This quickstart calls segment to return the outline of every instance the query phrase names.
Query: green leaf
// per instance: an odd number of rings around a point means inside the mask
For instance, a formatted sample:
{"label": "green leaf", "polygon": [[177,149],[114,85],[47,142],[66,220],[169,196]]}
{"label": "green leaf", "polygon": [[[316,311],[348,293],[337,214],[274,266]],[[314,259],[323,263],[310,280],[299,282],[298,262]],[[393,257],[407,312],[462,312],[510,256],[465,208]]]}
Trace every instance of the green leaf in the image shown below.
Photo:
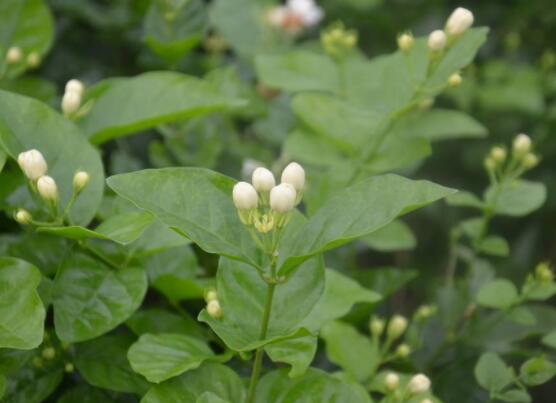
{"label": "green leaf", "polygon": [[107,403],[112,403],[116,401],[113,400],[105,393],[101,390],[90,386],[86,384],[76,386],[68,390],[58,399],[56,403],[100,403],[98,402]]}
{"label": "green leaf", "polygon": [[135,267],[124,267],[117,270],[109,269],[99,262],[83,255],[73,255],[63,263],[56,278],[54,288],[54,320],[56,333],[61,340],[68,342],[76,342],[88,340],[99,336],[111,330],[130,317],[141,304],[147,288],[147,279],[143,269]]}
{"label": "green leaf", "polygon": [[207,14],[205,4],[200,0],[183,1],[171,3],[159,0],[151,1],[151,3],[144,20],[144,39],[147,44],[155,53],[163,58],[170,63],[175,63],[199,44],[203,37],[207,20]]}
{"label": "green leaf", "polygon": [[202,338],[206,337],[205,329],[192,317],[181,312],[180,315],[158,308],[150,308],[135,312],[133,316],[126,321],[126,325],[137,335],[140,336],[146,333],[158,334],[163,333],[175,333],[187,335],[198,338]]}
{"label": "green leaf", "polygon": [[2,348],[0,351],[0,374],[8,374],[14,372],[26,364],[35,354],[37,350],[28,350],[10,349],[6,349]]}
{"label": "green leaf", "polygon": [[469,207],[478,209],[482,209],[486,206],[480,199],[473,194],[469,192],[463,191],[459,191],[452,195],[451,195],[446,198],[446,203],[451,206],[465,207]]}
{"label": "green leaf", "polygon": [[302,322],[302,326],[312,332],[317,332],[322,326],[331,321],[342,317],[347,314],[356,303],[374,303],[379,301],[381,297],[379,294],[364,288],[354,280],[333,269],[326,269],[325,276],[325,287],[322,295],[317,303],[309,314]]}
{"label": "green leaf", "polygon": [[479,290],[476,297],[477,303],[483,306],[496,309],[507,309],[517,302],[518,298],[518,292],[515,286],[511,281],[504,279],[496,279],[482,286]]}
{"label": "green leaf", "polygon": [[7,378],[7,385],[4,397],[2,403],[41,403],[54,392],[63,379],[63,370],[60,368],[55,368],[48,370],[25,367],[12,374]]}
{"label": "green leaf", "polygon": [[510,249],[508,243],[503,237],[491,235],[484,238],[480,244],[479,248],[482,252],[490,255],[504,257],[509,255]]}
{"label": "green leaf", "polygon": [[37,291],[42,276],[38,269],[25,261],[8,257],[0,257],[0,306],[0,348],[32,349],[41,344],[43,338],[45,315],[45,309]]}
{"label": "green leaf", "polygon": [[[42,0],[3,0],[0,4],[0,51],[3,55],[0,59],[0,72],[8,68],[8,77],[12,78],[22,73],[27,68],[27,56],[32,52],[37,52],[42,58],[50,47],[52,43],[54,33],[53,20],[52,16],[48,8]],[[6,51],[12,46],[16,46],[20,48],[23,55],[22,60],[13,67],[8,67],[4,56]]]}
{"label": "green leaf", "polygon": [[371,173],[383,173],[401,169],[416,163],[430,155],[432,150],[429,141],[423,138],[411,138],[407,139],[389,135],[382,146],[369,162],[365,165],[364,169]]}
{"label": "green leaf", "polygon": [[308,336],[296,337],[271,343],[264,347],[265,351],[273,362],[283,362],[291,365],[291,369],[289,372],[289,377],[294,378],[303,375],[309,367],[315,356],[317,349],[317,337],[310,335]]}
{"label": "green leaf", "polygon": [[310,256],[338,247],[353,240],[369,234],[379,229],[400,216],[431,203],[454,192],[453,190],[427,181],[412,181],[396,175],[385,175],[372,177],[343,190],[328,200],[295,235],[285,240],[285,244],[280,251],[280,273],[285,275]]}
{"label": "green leaf", "polygon": [[527,391],[519,389],[514,389],[502,393],[497,395],[497,398],[503,401],[513,403],[531,403],[531,398]]}
{"label": "green leaf", "polygon": [[497,354],[493,353],[486,353],[481,356],[474,369],[475,378],[481,386],[489,391],[499,391],[512,382],[513,377],[511,370]]}
{"label": "green leaf", "polygon": [[2,375],[0,375],[0,398],[2,398],[3,397],[5,393],[6,383],[6,378]]}
{"label": "green leaf", "polygon": [[486,192],[485,199],[489,204],[493,205],[496,214],[512,216],[523,216],[529,214],[543,205],[546,198],[546,189],[545,184],[523,180],[517,180],[512,183],[503,187],[498,195],[494,187],[490,187]]}
{"label": "green leaf", "polygon": [[[48,175],[55,179],[59,188],[61,205],[65,206],[72,194],[73,190],[72,181],[74,173],[79,170],[87,171],[91,178],[89,183],[77,199],[70,213],[70,217],[75,224],[86,225],[91,221],[101,202],[104,189],[104,176],[102,162],[98,151],[90,145],[76,126],[43,103],[33,99],[11,93],[0,91],[0,144],[12,158],[16,159],[19,153],[33,148],[39,150],[44,156],[48,164]],[[20,119],[21,114],[26,115],[27,119]]]}
{"label": "green leaf", "polygon": [[356,279],[364,286],[377,292],[384,298],[392,294],[411,281],[418,276],[418,271],[413,269],[401,269],[394,267],[387,267],[383,268],[375,268],[357,271]]}
{"label": "green leaf", "polygon": [[0,149],[0,173],[1,173],[7,160],[7,155],[5,151],[1,148]]}
{"label": "green leaf", "polygon": [[525,306],[516,306],[511,309],[508,313],[508,317],[515,322],[527,326],[532,326],[536,324],[536,318],[533,314],[530,309]]}
{"label": "green leaf", "polygon": [[199,116],[218,111],[225,110],[242,105],[243,101],[227,97],[220,94],[217,89],[202,80],[179,73],[166,71],[167,72],[148,72],[132,78],[121,78],[97,85],[106,87],[94,100],[93,107],[79,123],[90,140],[96,144],[101,144],[109,140],[130,134],[156,126],[160,124]]}
{"label": "green leaf", "polygon": [[292,92],[309,91],[322,91],[335,93],[339,90],[338,75],[338,71],[333,61],[328,56],[306,51],[292,51],[292,52],[275,55],[257,55],[255,61],[255,65],[258,76],[262,83],[269,87]]}
{"label": "green leaf", "polygon": [[52,82],[42,78],[25,76],[12,80],[0,80],[0,89],[12,92],[39,100],[46,103],[51,104],[57,95],[57,86]]}
{"label": "green leaf", "polygon": [[154,221],[154,217],[150,214],[145,212],[130,212],[116,215],[111,217],[99,225],[95,230],[91,230],[84,227],[76,226],[54,227],[40,227],[37,231],[76,240],[83,240],[93,238],[113,241],[123,245],[129,244],[139,238],[146,229]]}
{"label": "green leaf", "polygon": [[400,220],[395,220],[378,230],[362,238],[362,241],[370,248],[378,251],[385,252],[408,250],[414,249],[417,242],[416,238],[411,229],[407,224]]}
{"label": "green leaf", "polygon": [[89,384],[105,389],[126,393],[133,393],[141,396],[148,390],[149,384],[139,375],[134,372],[130,366],[127,359],[127,352],[135,339],[128,334],[124,334],[106,335],[84,343],[80,343],[76,345],[75,364],[81,375]]}
{"label": "green leaf", "polygon": [[351,402],[370,403],[370,399],[363,401],[360,400],[360,395],[353,386],[329,375],[322,371],[315,369],[309,369],[305,375],[292,379],[289,378],[286,370],[276,370],[268,373],[262,378],[257,387],[255,403],[283,403],[298,402],[311,403],[334,402]]}
{"label": "green leaf", "polygon": [[184,372],[197,368],[206,360],[214,357],[214,353],[206,342],[195,338],[179,334],[164,333],[156,335],[152,334],[145,334],[140,337],[138,341],[131,346],[128,353],[128,359],[134,371],[141,374],[151,382],[158,383],[182,374]]}
{"label": "green leaf", "polygon": [[327,323],[322,329],[320,335],[326,343],[326,353],[329,360],[338,365],[348,373],[355,377],[359,382],[363,382],[369,379],[374,373],[380,363],[380,353],[369,337],[361,334],[353,326],[337,321]]}
{"label": "green leaf", "polygon": [[206,252],[218,254],[247,262],[257,267],[261,258],[260,253],[245,227],[240,221],[232,200],[232,189],[235,182],[230,178],[212,171],[200,168],[166,168],[155,170],[148,170],[113,176],[107,180],[109,186],[119,195],[131,201],[139,207],[150,212],[167,225],[177,230],[195,243]]}
{"label": "green leaf", "polygon": [[324,271],[321,258],[315,258],[307,261],[286,283],[277,285],[274,292],[271,311],[267,333],[265,340],[260,340],[260,326],[267,297],[268,285],[261,278],[257,272],[245,264],[221,257],[217,275],[217,287],[218,298],[223,311],[223,316],[219,319],[213,319],[204,309],[199,316],[199,320],[208,323],[220,338],[232,349],[238,351],[248,351],[269,343],[296,335],[300,335],[300,324],[319,300],[324,288]]}
{"label": "green leaf", "polygon": [[556,331],[554,331],[544,336],[542,339],[543,344],[544,344],[555,349],[556,349]]}
{"label": "green leaf", "polygon": [[196,401],[196,403],[231,403],[230,401],[221,399],[221,398],[211,392],[204,392]]}
{"label": "green leaf", "polygon": [[543,384],[547,382],[556,375],[556,364],[548,360],[541,356],[542,357],[535,357],[528,360],[520,367],[520,378],[527,386],[535,386]]}
{"label": "green leaf", "polygon": [[210,392],[223,400],[235,403],[243,402],[245,398],[245,392],[242,380],[233,370],[220,364],[206,362],[198,368],[192,371],[187,372],[178,377],[162,383],[151,388],[141,401],[141,403],[189,403],[193,402],[206,392]]}

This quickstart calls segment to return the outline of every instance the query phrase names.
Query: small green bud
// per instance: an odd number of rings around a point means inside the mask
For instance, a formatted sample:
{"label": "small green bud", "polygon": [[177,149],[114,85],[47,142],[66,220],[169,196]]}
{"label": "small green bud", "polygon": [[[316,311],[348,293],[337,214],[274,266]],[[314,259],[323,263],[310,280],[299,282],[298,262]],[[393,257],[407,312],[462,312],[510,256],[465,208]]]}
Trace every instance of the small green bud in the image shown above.
{"label": "small green bud", "polygon": [[491,158],[497,163],[503,163],[507,157],[507,153],[505,148],[500,146],[496,146],[491,149],[490,154],[490,158]]}
{"label": "small green bud", "polygon": [[520,157],[524,156],[531,151],[532,142],[529,136],[525,134],[521,133],[516,136],[513,142],[513,152],[516,156]]}
{"label": "small green bud", "polygon": [[396,355],[402,358],[405,358],[409,356],[410,353],[411,355],[411,349],[409,345],[405,343],[403,343],[399,345],[396,350]]}
{"label": "small green bud", "polygon": [[523,165],[526,169],[531,169],[538,165],[539,161],[539,158],[534,154],[530,152],[524,156],[522,161]]}
{"label": "small green bud", "polygon": [[56,354],[56,353],[55,349],[51,347],[46,347],[48,348],[43,349],[41,354],[44,359],[47,360],[51,360],[55,358]]}
{"label": "small green bud", "polygon": [[41,357],[37,356],[34,356],[32,362],[33,366],[37,368],[42,368],[44,364],[44,363]]}
{"label": "small green bud", "polygon": [[398,47],[401,51],[405,53],[409,52],[412,48],[414,43],[414,39],[413,35],[409,32],[408,32],[400,34],[397,38],[397,43]]}
{"label": "small green bud", "polygon": [[375,336],[380,337],[382,334],[384,330],[385,324],[384,320],[378,317],[373,317],[370,322],[369,326],[371,334]]}
{"label": "small green bud", "polygon": [[461,84],[463,80],[462,76],[458,73],[453,73],[448,79],[448,86],[453,88],[457,87]]}
{"label": "small green bud", "polygon": [[69,362],[65,364],[64,369],[66,373],[73,373],[74,371],[74,365],[71,363]]}
{"label": "small green bud", "polygon": [[204,296],[205,301],[208,303],[213,300],[217,300],[218,299],[217,292],[214,288],[210,288],[205,291]]}
{"label": "small green bud", "polygon": [[542,262],[537,265],[535,269],[535,273],[538,280],[542,283],[550,283],[554,281],[554,274],[550,268],[547,262]]}
{"label": "small green bud", "polygon": [[388,338],[394,340],[400,337],[405,331],[407,327],[408,323],[406,318],[400,315],[394,315],[390,320],[388,325],[387,334]]}
{"label": "small green bud", "polygon": [[18,209],[14,215],[15,220],[19,223],[23,225],[29,224],[29,223],[32,219],[31,215],[27,210],[23,209]]}

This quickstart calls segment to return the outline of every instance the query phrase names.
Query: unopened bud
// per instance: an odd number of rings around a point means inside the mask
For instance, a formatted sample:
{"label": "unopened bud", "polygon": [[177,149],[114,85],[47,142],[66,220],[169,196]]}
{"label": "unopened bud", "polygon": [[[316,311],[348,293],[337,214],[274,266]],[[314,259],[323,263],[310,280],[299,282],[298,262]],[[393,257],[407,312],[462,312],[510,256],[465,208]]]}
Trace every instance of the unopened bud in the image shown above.
{"label": "unopened bud", "polygon": [[384,320],[381,320],[383,319],[377,317],[373,317],[370,322],[369,326],[371,334],[377,336],[381,336],[384,330],[385,324]]}
{"label": "unopened bud", "polygon": [[410,33],[403,33],[397,37],[397,43],[398,47],[401,51],[406,53],[410,51],[413,46],[414,42],[414,38],[412,34]]}
{"label": "unopened bud", "polygon": [[33,68],[38,67],[41,62],[41,57],[39,53],[35,51],[33,52],[31,52],[27,57],[27,63],[28,67]]}
{"label": "unopened bud", "polygon": [[430,380],[426,375],[422,374],[417,374],[411,378],[408,384],[408,388],[411,394],[418,394],[427,392],[429,389],[431,384]]}
{"label": "unopened bud", "polygon": [[435,306],[427,305],[424,305],[420,306],[415,314],[415,318],[418,320],[422,320],[430,318],[430,317],[436,313],[436,308]]}
{"label": "unopened bud", "polygon": [[297,195],[294,186],[289,183],[281,183],[281,184],[272,188],[270,194],[270,205],[272,210],[278,213],[287,213],[293,210],[295,206],[296,200]]}
{"label": "unopened bud", "polygon": [[505,148],[498,146],[496,146],[491,149],[490,156],[496,163],[500,163],[504,162],[507,156],[507,153]]}
{"label": "unopened bud", "polygon": [[246,211],[251,210],[257,207],[258,201],[258,196],[256,191],[254,187],[250,184],[246,182],[238,182],[233,189],[233,201],[237,209],[242,211]]}
{"label": "unopened bud", "polygon": [[79,93],[71,91],[73,92],[65,92],[62,98],[61,108],[64,115],[69,116],[75,113],[79,108],[81,104],[81,96]]}
{"label": "unopened bud", "polygon": [[219,301],[215,299],[208,302],[206,309],[208,313],[212,318],[217,319],[221,318],[223,313]]}
{"label": "unopened bud", "polygon": [[6,62],[9,64],[15,64],[19,63],[22,59],[23,55],[20,47],[15,46],[9,48],[6,54]]}
{"label": "unopened bud", "polygon": [[554,274],[547,263],[545,262],[541,262],[543,263],[539,263],[535,269],[535,273],[539,281],[543,283],[550,283],[555,280],[554,279]]}
{"label": "unopened bud", "polygon": [[387,334],[388,337],[393,340],[401,336],[405,331],[407,327],[408,323],[406,318],[400,315],[394,315],[390,320],[388,325]]}
{"label": "unopened bud", "polygon": [[66,93],[71,92],[79,94],[80,96],[83,94],[84,90],[84,84],[79,80],[75,79],[71,79],[66,83],[65,90]]}
{"label": "unopened bud", "polygon": [[27,210],[23,209],[18,209],[15,214],[14,217],[17,222],[24,225],[29,223],[31,221],[32,217],[30,213]]}
{"label": "unopened bud", "polygon": [[451,36],[456,36],[460,35],[472,26],[474,19],[473,13],[467,9],[461,7],[457,7],[452,13],[449,17],[447,21],[445,29],[447,34]]}
{"label": "unopened bud", "polygon": [[423,111],[428,110],[434,105],[434,98],[430,97],[429,97],[422,99],[418,104],[418,108]]}
{"label": "unopened bud", "polygon": [[90,176],[87,172],[83,171],[79,171],[74,174],[73,181],[73,187],[75,192],[78,193],[80,192],[86,187],[90,180]]}
{"label": "unopened bud", "polygon": [[390,372],[385,376],[384,381],[386,389],[390,391],[394,391],[399,385],[400,380],[398,375],[396,373]]}
{"label": "unopened bud", "polygon": [[396,355],[402,358],[408,357],[411,352],[411,349],[409,345],[405,343],[403,343],[399,345],[396,350]]}
{"label": "unopened bud", "polygon": [[51,360],[55,358],[56,354],[55,348],[49,347],[43,350],[41,354],[44,359],[47,360]]}
{"label": "unopened bud", "polygon": [[525,134],[521,133],[516,136],[513,142],[513,151],[516,156],[518,156],[522,157],[528,153],[531,149],[532,142],[529,136]]}
{"label": "unopened bud", "polygon": [[527,169],[531,169],[538,165],[539,161],[539,159],[535,154],[531,153],[527,153],[523,158],[523,166]]}
{"label": "unopened bud", "polygon": [[262,167],[258,167],[253,171],[252,178],[252,184],[257,191],[261,193],[268,193],[276,185],[274,176],[271,171],[267,169]]}
{"label": "unopened bud", "polygon": [[47,170],[47,164],[41,152],[35,149],[30,150],[26,151],[19,154],[17,160],[20,167],[28,179],[32,181],[36,181],[42,176],[46,174]]}
{"label": "unopened bud", "polygon": [[56,203],[59,198],[57,185],[55,181],[52,177],[46,175],[39,178],[37,182],[37,188],[39,193],[44,200],[48,202]]}
{"label": "unopened bud", "polygon": [[305,183],[305,172],[302,166],[296,162],[292,162],[284,168],[281,177],[281,182],[289,184],[293,186],[296,192],[300,192],[304,189]]}
{"label": "unopened bud", "polygon": [[212,289],[208,289],[205,293],[204,298],[207,303],[208,303],[213,300],[217,300],[218,298],[216,290]]}
{"label": "unopened bud", "polygon": [[448,79],[448,86],[453,87],[457,87],[461,84],[463,80],[461,75],[458,73],[453,73]]}
{"label": "unopened bud", "polygon": [[428,40],[427,44],[430,51],[435,52],[439,52],[443,50],[446,44],[446,34],[441,30],[435,30],[429,34]]}
{"label": "unopened bud", "polygon": [[66,363],[64,367],[64,371],[67,373],[73,373],[74,371],[74,365],[72,363],[68,362],[69,363]]}

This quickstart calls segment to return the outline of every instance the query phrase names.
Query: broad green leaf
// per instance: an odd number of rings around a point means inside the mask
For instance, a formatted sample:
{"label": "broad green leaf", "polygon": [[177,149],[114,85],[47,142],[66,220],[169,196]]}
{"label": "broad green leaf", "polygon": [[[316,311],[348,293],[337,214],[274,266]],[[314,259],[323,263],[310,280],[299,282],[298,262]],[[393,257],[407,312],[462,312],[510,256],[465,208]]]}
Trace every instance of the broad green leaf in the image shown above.
{"label": "broad green leaf", "polygon": [[517,302],[518,296],[518,292],[515,286],[511,281],[503,279],[496,279],[484,285],[479,291],[476,297],[477,303],[483,306],[496,309],[505,309],[510,307]]}
{"label": "broad green leaf", "polygon": [[406,250],[410,250],[415,248],[417,242],[416,238],[411,229],[407,224],[400,220],[395,220],[378,230],[360,239],[369,247],[375,250],[385,252]]}
{"label": "broad green leaf", "polygon": [[490,391],[499,391],[512,382],[513,377],[511,370],[497,354],[493,353],[486,353],[481,356],[474,369],[475,378],[482,387]]}
{"label": "broad green leaf", "polygon": [[210,392],[225,401],[236,403],[243,402],[245,398],[245,392],[242,380],[233,370],[220,364],[206,362],[198,368],[155,386],[151,388],[141,401],[141,403],[192,403],[206,392]]}
{"label": "broad green leaf", "polygon": [[535,386],[543,384],[547,382],[555,376],[556,376],[556,364],[546,359],[546,358],[542,356],[540,357],[535,357],[528,360],[520,367],[520,378],[527,386]]}
{"label": "broad green leaf", "polygon": [[315,258],[307,261],[287,282],[276,286],[272,302],[272,306],[267,333],[265,340],[260,340],[260,328],[267,296],[268,285],[261,278],[257,272],[245,264],[221,257],[217,275],[217,287],[218,298],[223,311],[223,316],[219,319],[211,318],[205,310],[200,313],[199,320],[208,323],[220,338],[232,349],[238,351],[248,351],[269,343],[296,335],[300,336],[300,324],[319,300],[324,288],[324,271],[321,258]]}
{"label": "broad green leaf", "polygon": [[149,334],[144,334],[130,348],[127,356],[133,370],[142,375],[151,382],[158,383],[177,376],[186,371],[197,368],[206,360],[214,357],[214,353],[206,342],[199,339],[180,334],[165,333],[157,335]]}
{"label": "broad green leaf", "polygon": [[159,72],[148,72],[132,78],[123,78],[109,81],[106,88],[94,100],[93,107],[79,123],[85,133],[93,143],[100,144],[112,139],[154,127],[160,124],[200,116],[205,114],[224,110],[242,105],[243,101],[227,97],[220,94],[217,89],[202,80],[176,72],[161,71]]}
{"label": "broad green leaf", "polygon": [[341,318],[349,312],[355,303],[374,303],[380,300],[380,295],[370,290],[363,288],[354,280],[333,269],[326,269],[325,276],[325,287],[322,295],[317,303],[309,314],[302,322],[302,326],[312,332],[318,332],[323,325],[330,321]]}
{"label": "broad green leaf", "polygon": [[514,403],[531,403],[531,398],[529,394],[528,394],[526,390],[518,389],[513,389],[504,392],[500,394],[497,394],[497,398],[505,402]]}
{"label": "broad green leaf", "polygon": [[384,298],[394,293],[418,276],[418,271],[416,270],[407,268],[401,269],[394,267],[387,267],[383,268],[372,268],[358,271],[355,277],[361,285],[378,293]]}
{"label": "broad green leaf", "polygon": [[483,252],[490,255],[504,257],[509,255],[510,249],[508,243],[503,237],[491,235],[484,238],[481,243],[479,249]]}
{"label": "broad green leaf", "polygon": [[76,254],[64,261],[56,278],[54,288],[54,321],[56,333],[61,340],[68,342],[76,342],[88,340],[99,336],[111,330],[130,317],[140,305],[146,292],[147,286],[147,279],[143,269],[135,267],[123,267],[116,270],[108,268],[98,261],[83,255]]}
{"label": "broad green leaf", "polygon": [[7,155],[5,151],[1,148],[0,149],[0,173],[1,173],[7,160]]}
{"label": "broad green leaf", "polygon": [[112,400],[106,393],[99,389],[90,386],[86,384],[76,386],[68,390],[58,399],[56,403],[112,403],[116,400]]}
{"label": "broad green leaf", "polygon": [[170,2],[159,0],[151,1],[151,3],[144,20],[144,39],[147,44],[155,53],[171,63],[177,62],[186,54],[194,48],[202,39],[204,34],[207,17],[206,7],[201,0],[183,0],[176,2]]}
{"label": "broad green leaf", "polygon": [[0,348],[33,349],[42,343],[43,338],[45,315],[45,309],[37,291],[42,276],[37,268],[25,261],[9,257],[0,257],[0,304]]}
{"label": "broad green leaf", "polygon": [[199,398],[198,397],[195,403],[231,403],[230,401],[221,399],[221,398],[211,392],[204,392]]}
{"label": "broad green leaf", "polygon": [[205,330],[193,317],[186,315],[181,311],[179,315],[159,308],[151,308],[143,310],[137,311],[133,316],[126,321],[126,325],[137,335],[140,336],[146,333],[156,334],[165,333],[177,333],[199,338],[205,338],[206,334]]}
{"label": "broad green leaf", "polygon": [[57,95],[57,86],[51,81],[37,77],[24,76],[13,80],[0,80],[0,89],[37,99],[48,104],[52,104]]}
{"label": "broad green leaf", "polygon": [[313,369],[309,369],[303,376],[292,379],[289,378],[286,370],[276,370],[268,373],[261,379],[257,387],[255,403],[292,403],[297,402],[312,403],[335,402],[350,402],[370,403],[370,399],[363,401],[360,400],[360,395],[353,386],[329,375],[321,370]]}
{"label": "broad green leaf", "polygon": [[95,230],[91,230],[84,227],[76,226],[54,227],[44,227],[38,228],[38,232],[46,233],[76,240],[82,240],[92,238],[113,241],[125,245],[130,243],[138,239],[149,225],[154,221],[154,217],[150,214],[145,212],[131,212],[129,213],[123,213],[112,217],[100,224]]}
{"label": "broad green leaf", "polygon": [[157,220],[148,227],[145,230],[137,240],[128,246],[130,250],[130,254],[136,257],[141,258],[146,257],[178,247],[184,247],[192,242],[158,220]]}
{"label": "broad green leaf", "polygon": [[208,252],[222,255],[247,262],[255,266],[259,266],[260,254],[245,227],[239,220],[232,198],[232,189],[235,182],[230,178],[212,171],[200,168],[166,168],[155,170],[147,170],[110,177],[107,181],[110,187],[119,195],[131,201],[140,208],[147,210],[168,226],[174,228]]}
{"label": "broad green leaf", "polygon": [[0,351],[0,374],[6,374],[14,372],[23,366],[35,355],[36,351],[32,350],[6,349],[2,348]]}
{"label": "broad green leaf", "polygon": [[317,349],[317,336],[307,335],[309,336],[296,337],[279,341],[267,345],[263,348],[273,362],[283,362],[291,365],[291,369],[289,372],[289,377],[294,378],[303,375],[313,360]]}
{"label": "broad green leaf", "polygon": [[[48,164],[48,175],[55,179],[59,188],[61,205],[65,206],[72,194],[72,179],[75,172],[79,170],[87,171],[91,177],[90,182],[77,199],[70,213],[70,217],[75,224],[82,225],[88,224],[92,219],[101,202],[104,188],[104,176],[102,162],[98,151],[90,145],[76,126],[43,103],[33,99],[11,93],[0,91],[0,144],[12,158],[16,159],[19,153],[33,148],[39,150],[44,156]],[[27,119],[19,119],[23,114]]]}
{"label": "broad green leaf", "polygon": [[545,184],[523,180],[517,180],[503,187],[498,194],[494,187],[490,187],[485,194],[486,202],[492,205],[496,214],[512,216],[524,216],[536,210],[544,204],[546,197],[546,189]]}
{"label": "broad green leaf", "polygon": [[75,364],[82,377],[90,384],[97,387],[114,391],[126,393],[133,393],[137,395],[142,395],[149,389],[149,384],[139,375],[132,370],[127,359],[127,354],[128,350],[134,341],[134,338],[128,334],[122,333],[123,334],[106,335],[87,342],[76,344],[75,360]]}
{"label": "broad green leaf", "polygon": [[[0,51],[2,55],[0,59],[0,71],[8,70],[8,77],[13,77],[21,73],[26,69],[27,59],[28,55],[32,52],[37,52],[42,59],[52,44],[54,34],[53,19],[49,10],[43,0],[3,0],[0,4]],[[22,52],[22,60],[14,66],[7,66],[4,55],[10,47],[19,47]]]}
{"label": "broad green leaf", "polygon": [[536,318],[533,314],[530,309],[525,306],[516,306],[511,309],[508,313],[509,318],[517,323],[527,326],[532,326],[536,324]]}
{"label": "broad green leaf", "polygon": [[276,55],[257,55],[255,62],[257,74],[261,82],[269,87],[293,92],[308,91],[322,91],[336,93],[339,88],[339,77],[337,69],[332,59],[324,55],[300,50]]}
{"label": "broad green leaf", "polygon": [[473,194],[469,192],[463,191],[459,191],[452,195],[451,195],[446,198],[446,203],[451,206],[465,207],[469,207],[479,209],[484,209],[485,205],[478,197]]}
{"label": "broad green leaf", "polygon": [[371,341],[370,337],[361,334],[352,326],[338,321],[334,321],[326,324],[322,329],[320,335],[324,340],[326,344],[326,353],[330,361],[338,365],[344,370],[353,376],[360,382],[368,380],[376,370],[380,362],[380,353],[377,348]]}
{"label": "broad green leaf", "polygon": [[431,146],[429,140],[422,138],[412,138],[406,139],[393,136],[388,136],[386,140],[382,146],[364,167],[367,172],[375,174],[394,171],[414,164],[427,157],[431,154]]}
{"label": "broad green leaf", "polygon": [[40,403],[46,400],[56,389],[63,379],[63,370],[60,368],[53,368],[49,370],[28,367],[24,367],[7,377],[6,390],[2,403]]}
{"label": "broad green leaf", "polygon": [[556,331],[554,331],[550,333],[543,337],[542,342],[546,345],[553,348],[554,349],[556,349]]}
{"label": "broad green leaf", "polygon": [[343,190],[328,200],[293,237],[285,240],[285,244],[280,251],[280,274],[288,274],[299,264],[311,256],[340,246],[353,240],[369,234],[379,229],[400,216],[431,203],[454,192],[453,190],[427,181],[414,181],[390,174],[372,177]]}
{"label": "broad green leaf", "polygon": [[341,154],[340,149],[330,142],[324,141],[318,134],[306,130],[296,130],[289,134],[284,145],[284,149],[288,156],[295,160],[300,162],[318,166],[329,166],[337,164],[346,163],[345,156]]}

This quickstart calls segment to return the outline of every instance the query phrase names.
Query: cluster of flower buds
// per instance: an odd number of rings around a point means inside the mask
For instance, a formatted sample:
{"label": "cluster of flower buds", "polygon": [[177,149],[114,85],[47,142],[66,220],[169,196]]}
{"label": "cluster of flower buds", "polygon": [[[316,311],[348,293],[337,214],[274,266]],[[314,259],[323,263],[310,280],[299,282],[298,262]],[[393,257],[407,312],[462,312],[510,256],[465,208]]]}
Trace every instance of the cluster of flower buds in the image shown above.
{"label": "cluster of flower buds", "polygon": [[321,42],[327,54],[335,58],[340,58],[356,46],[357,42],[357,33],[352,30],[348,30],[340,23],[335,25],[321,34]]}
{"label": "cluster of flower buds", "polygon": [[218,297],[216,290],[212,289],[208,289],[205,293],[204,297],[206,302],[206,310],[209,315],[210,316],[215,319],[219,319],[222,317],[223,313]]}
{"label": "cluster of flower buds", "polygon": [[[410,394],[409,395],[413,396],[426,393],[430,390],[431,382],[427,376],[423,374],[415,374],[409,381],[407,385],[407,391],[404,395]],[[384,380],[384,386],[387,392],[387,393],[391,393],[396,392],[399,387],[400,383],[400,379],[399,375],[393,372],[386,373]],[[420,402],[425,403],[430,402],[430,399],[426,398]]]}
{"label": "cluster of flower buds", "polygon": [[554,284],[555,277],[554,273],[547,262],[540,262],[535,268],[534,272],[528,275],[524,285],[522,293],[533,299],[542,300],[550,298],[554,293],[555,288]]}
{"label": "cluster of flower buds", "polygon": [[233,200],[242,223],[248,226],[254,226],[257,231],[264,234],[276,229],[280,229],[286,225],[295,207],[301,200],[305,182],[305,171],[298,163],[292,162],[282,171],[281,183],[277,186],[273,173],[267,169],[259,166],[252,172],[252,184],[245,182],[238,182],[233,189]]}
{"label": "cluster of flower buds", "polygon": [[[514,139],[512,147],[512,158],[506,166],[508,170],[516,169],[520,172],[534,168],[539,162],[539,157],[531,151],[532,149],[532,141],[528,135],[522,133],[517,135]],[[503,146],[496,146],[491,149],[489,154],[485,159],[484,163],[485,167],[490,174],[496,176],[497,173],[502,171],[508,158],[508,153]]]}
{"label": "cluster of flower buds", "polygon": [[38,66],[41,61],[41,57],[39,53],[35,51],[30,52],[25,59],[24,54],[20,47],[16,46],[11,46],[7,51],[5,57],[6,63],[9,65],[17,65],[24,60],[29,68],[34,68]]}
{"label": "cluster of flower buds", "polygon": [[286,5],[277,6],[269,10],[267,14],[267,22],[272,26],[280,29],[289,34],[294,35],[298,34],[305,28],[310,28],[316,26],[322,19],[324,15],[323,10],[318,6],[314,0],[287,0]]}
{"label": "cluster of flower buds", "polygon": [[[32,149],[18,154],[17,162],[25,175],[31,183],[31,188],[38,193],[51,210],[57,212],[59,199],[59,190],[56,182],[52,177],[47,175],[48,165],[42,153],[36,149]],[[90,178],[89,174],[84,171],[77,171],[73,178],[73,190],[76,197],[86,187],[89,182]],[[17,209],[14,216],[16,221],[22,224],[28,224],[32,222],[32,216],[27,210],[21,209]]]}
{"label": "cluster of flower buds", "polygon": [[76,79],[71,79],[66,83],[65,90],[63,97],[62,96],[61,109],[65,116],[71,116],[75,114],[79,109],[81,105],[83,93],[85,88],[82,82]]}

